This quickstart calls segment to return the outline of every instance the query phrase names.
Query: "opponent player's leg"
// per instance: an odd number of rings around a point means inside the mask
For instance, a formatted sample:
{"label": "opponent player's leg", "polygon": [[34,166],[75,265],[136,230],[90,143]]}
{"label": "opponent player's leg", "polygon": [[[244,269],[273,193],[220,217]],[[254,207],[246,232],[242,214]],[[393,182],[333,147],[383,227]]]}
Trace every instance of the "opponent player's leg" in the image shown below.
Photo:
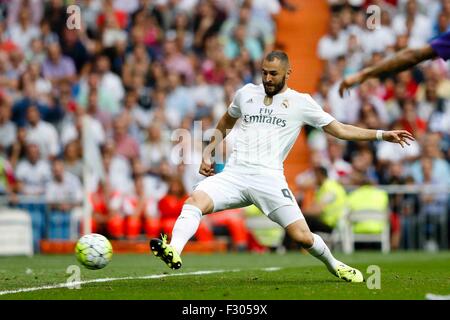
{"label": "opponent player's leg", "polygon": [[153,254],[161,258],[171,269],[180,269],[182,262],[180,255],[184,247],[189,240],[197,232],[203,214],[211,213],[214,207],[212,199],[204,191],[194,191],[192,195],[186,200],[179,216],[176,221],[172,230],[172,235],[170,244],[167,243],[166,235],[163,235],[161,239],[154,238],[150,242],[150,246]]}
{"label": "opponent player's leg", "polygon": [[358,270],[347,265],[336,259],[332,254],[328,247],[320,236],[311,232],[299,208],[293,205],[291,206],[284,206],[277,209],[268,216],[283,227],[284,227],[289,237],[296,241],[312,255],[324,263],[329,271],[334,275],[349,282],[362,282],[363,278],[362,273]]}

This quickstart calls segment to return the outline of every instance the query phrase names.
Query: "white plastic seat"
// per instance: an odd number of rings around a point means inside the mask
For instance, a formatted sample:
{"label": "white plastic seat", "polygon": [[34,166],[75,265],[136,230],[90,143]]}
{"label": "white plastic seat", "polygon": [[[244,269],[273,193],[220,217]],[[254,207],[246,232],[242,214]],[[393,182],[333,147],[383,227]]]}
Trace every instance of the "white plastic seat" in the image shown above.
{"label": "white plastic seat", "polygon": [[[387,212],[372,210],[361,210],[359,211],[351,211],[343,217],[340,232],[342,237],[343,251],[348,254],[354,252],[355,243],[359,242],[368,243],[374,243],[378,242],[381,243],[381,251],[387,254],[390,250],[390,226]],[[381,233],[355,233],[353,229],[353,224],[357,222],[367,221],[369,220],[376,220],[384,223],[385,225]]]}
{"label": "white plastic seat", "polygon": [[17,255],[22,255],[33,256],[33,234],[32,221],[30,215],[24,210],[5,208],[0,208],[0,255],[6,256]]}

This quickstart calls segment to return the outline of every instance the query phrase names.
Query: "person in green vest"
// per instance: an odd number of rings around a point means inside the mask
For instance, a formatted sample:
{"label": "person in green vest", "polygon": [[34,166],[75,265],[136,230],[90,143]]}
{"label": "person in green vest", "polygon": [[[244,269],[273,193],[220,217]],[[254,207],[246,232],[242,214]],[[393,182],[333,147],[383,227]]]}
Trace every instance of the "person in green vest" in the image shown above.
{"label": "person in green vest", "polygon": [[[314,200],[312,204],[302,209],[303,214],[309,227],[312,232],[321,232],[331,234],[333,230],[336,226],[339,220],[346,212],[346,205],[347,195],[343,186],[335,180],[328,177],[328,172],[326,168],[322,166],[313,167],[313,174],[317,188]],[[298,245],[295,243],[286,235],[283,244],[287,249],[297,249]]]}
{"label": "person in green vest", "polygon": [[336,226],[340,218],[345,214],[347,195],[343,186],[338,182],[328,177],[328,173],[326,168],[322,166],[318,166],[314,168],[314,174],[318,188],[313,203],[308,207],[304,208],[304,216],[312,232],[316,231],[319,232],[331,233]]}
{"label": "person in green vest", "polygon": [[13,190],[14,178],[14,174],[13,169],[9,162],[0,154],[0,195],[12,195]]}
{"label": "person in green vest", "polygon": [[377,234],[382,232],[385,228],[390,226],[387,223],[389,216],[389,208],[388,193],[374,185],[365,175],[361,174],[356,176],[354,182],[360,186],[348,194],[348,204],[349,212],[360,211],[374,211],[385,212],[387,216],[386,221],[374,220],[367,220],[353,223],[353,233],[368,233]]}

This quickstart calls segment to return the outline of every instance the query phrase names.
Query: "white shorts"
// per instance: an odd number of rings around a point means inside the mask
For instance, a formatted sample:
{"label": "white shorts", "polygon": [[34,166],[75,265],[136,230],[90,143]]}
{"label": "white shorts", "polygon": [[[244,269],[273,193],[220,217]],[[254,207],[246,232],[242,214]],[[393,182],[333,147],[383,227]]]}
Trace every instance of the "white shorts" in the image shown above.
{"label": "white shorts", "polygon": [[[203,191],[213,200],[213,212],[221,211],[228,209],[244,207],[254,204],[267,216],[284,227],[297,220],[304,218],[294,196],[290,190],[284,176],[276,177],[275,176],[250,174],[239,174],[228,171],[224,171],[212,176],[208,177],[200,182],[193,191]],[[289,206],[290,210],[283,209],[282,216],[275,212],[278,208]]]}

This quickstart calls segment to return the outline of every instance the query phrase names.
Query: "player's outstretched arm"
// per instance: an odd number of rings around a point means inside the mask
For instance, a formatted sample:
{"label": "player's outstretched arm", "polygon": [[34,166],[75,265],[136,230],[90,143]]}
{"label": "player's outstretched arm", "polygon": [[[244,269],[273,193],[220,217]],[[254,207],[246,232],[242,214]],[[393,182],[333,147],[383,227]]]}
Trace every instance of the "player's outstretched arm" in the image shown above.
{"label": "player's outstretched arm", "polygon": [[373,66],[367,67],[355,74],[347,77],[340,83],[339,92],[340,96],[343,97],[344,91],[354,86],[362,83],[370,78],[375,78],[387,73],[393,73],[405,70],[425,60],[437,57],[436,52],[432,49],[431,45],[427,45],[421,48],[413,49],[407,48],[398,52],[392,57],[384,60]]}
{"label": "player's outstretched arm", "polygon": [[415,139],[408,131],[404,130],[399,130],[387,131],[367,129],[362,128],[351,125],[345,124],[335,120],[329,124],[323,127],[324,131],[338,138],[343,140],[362,141],[366,141],[383,140],[400,144],[403,148],[405,145],[410,145],[408,140],[414,141]]}
{"label": "player's outstretched arm", "polygon": [[217,146],[223,141],[228,133],[234,126],[238,118],[235,118],[229,115],[227,111],[219,121],[216,127],[215,134],[212,135],[210,143],[206,147],[203,153],[202,162],[199,171],[200,174],[207,176],[214,175],[214,165],[211,158],[213,157]]}

